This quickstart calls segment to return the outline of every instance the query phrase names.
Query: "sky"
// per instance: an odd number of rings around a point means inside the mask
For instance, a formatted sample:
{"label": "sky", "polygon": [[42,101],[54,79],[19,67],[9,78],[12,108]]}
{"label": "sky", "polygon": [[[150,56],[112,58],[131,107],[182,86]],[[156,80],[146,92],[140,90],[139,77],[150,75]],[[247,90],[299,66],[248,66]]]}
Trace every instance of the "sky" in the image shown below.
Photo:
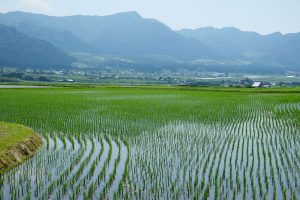
{"label": "sky", "polygon": [[46,14],[56,16],[60,16],[75,15],[79,14],[84,15],[100,15],[98,16],[108,15],[120,12],[131,11],[136,11],[145,18],[154,18],[166,24],[175,30],[186,28],[196,28],[210,26],[218,28],[227,27],[235,27],[247,31],[254,31],[263,34],[268,34],[274,32],[289,33],[296,32],[300,32],[300,0],[0,0],[0,12],[4,13],[11,11],[22,11]]}

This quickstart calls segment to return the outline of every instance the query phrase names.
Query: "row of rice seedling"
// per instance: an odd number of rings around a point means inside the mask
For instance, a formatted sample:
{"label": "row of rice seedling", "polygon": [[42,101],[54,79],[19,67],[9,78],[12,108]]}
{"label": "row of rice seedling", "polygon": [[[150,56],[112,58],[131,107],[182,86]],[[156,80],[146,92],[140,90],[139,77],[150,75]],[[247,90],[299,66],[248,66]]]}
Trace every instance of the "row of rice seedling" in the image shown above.
{"label": "row of rice seedling", "polygon": [[[300,113],[295,105],[299,104],[299,94],[268,94],[188,91],[180,90],[111,88],[113,89],[61,89],[23,90],[19,92],[7,89],[5,95],[0,91],[0,120],[25,124],[42,133],[46,146],[33,158],[2,176],[0,183],[3,199],[37,198],[42,199],[179,199],[281,199],[300,198],[299,190],[300,170],[299,139]],[[22,94],[22,101],[18,100]]]}
{"label": "row of rice seedling", "polygon": [[[117,138],[106,136],[91,134],[86,140],[86,142],[82,141],[85,136],[77,134],[75,137],[64,137],[63,134],[52,133],[44,135],[45,146],[35,156],[5,174],[1,175],[0,190],[1,190],[0,199],[7,199],[71,199],[69,198],[77,199],[86,195],[86,186],[94,183],[91,183],[92,176],[97,176],[103,166],[102,174],[110,174],[110,181],[105,190],[109,190],[111,184],[115,179],[116,171],[125,169],[124,163],[117,162],[113,170],[99,164],[105,148],[104,142],[108,140],[117,142],[119,149],[111,149],[111,151],[117,151],[118,160],[127,154],[121,156],[120,147],[126,149],[125,145]],[[97,196],[95,193],[90,193],[89,197]],[[106,180],[99,180],[99,184],[105,181]],[[106,193],[103,197],[108,196]],[[119,184],[120,180],[115,184]]]}
{"label": "row of rice seedling", "polygon": [[[242,118],[235,123],[217,127],[213,125],[198,124],[187,124],[183,122],[176,122],[151,133],[147,132],[131,140],[131,162],[127,182],[129,186],[124,188],[121,197],[129,197],[130,199],[175,198],[190,199],[209,198],[214,199],[288,199],[300,196],[298,187],[299,183],[299,162],[298,158],[299,146],[299,127],[291,123],[276,118],[276,114],[271,108],[272,104],[266,106],[258,102],[254,102],[258,107],[249,112]],[[175,192],[177,187],[180,192]]]}

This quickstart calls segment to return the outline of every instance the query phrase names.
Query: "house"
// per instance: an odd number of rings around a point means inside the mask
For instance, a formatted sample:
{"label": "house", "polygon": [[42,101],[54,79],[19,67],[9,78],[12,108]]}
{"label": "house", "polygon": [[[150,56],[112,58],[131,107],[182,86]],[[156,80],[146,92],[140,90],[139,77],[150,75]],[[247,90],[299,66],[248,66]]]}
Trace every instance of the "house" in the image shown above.
{"label": "house", "polygon": [[270,88],[276,85],[275,83],[265,82],[254,82],[252,85],[252,87],[257,87]]}
{"label": "house", "polygon": [[262,82],[254,82],[252,85],[252,87],[262,87],[263,86]]}

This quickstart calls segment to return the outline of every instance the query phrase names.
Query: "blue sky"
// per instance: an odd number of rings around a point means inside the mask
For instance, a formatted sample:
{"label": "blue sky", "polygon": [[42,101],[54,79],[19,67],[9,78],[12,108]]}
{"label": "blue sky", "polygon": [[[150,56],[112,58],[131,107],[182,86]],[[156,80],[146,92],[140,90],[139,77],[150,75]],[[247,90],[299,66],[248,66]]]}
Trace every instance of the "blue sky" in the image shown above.
{"label": "blue sky", "polygon": [[50,15],[59,15],[59,16],[80,14],[85,15],[107,15],[119,12],[130,11],[138,11],[143,17],[150,18],[154,18],[159,20],[176,30],[184,28],[195,28],[209,26],[217,27],[218,28],[232,26],[243,30],[254,31],[264,34],[279,31],[283,33],[300,32],[300,0],[0,0],[0,12],[5,12],[19,10],[38,13],[42,13]]}

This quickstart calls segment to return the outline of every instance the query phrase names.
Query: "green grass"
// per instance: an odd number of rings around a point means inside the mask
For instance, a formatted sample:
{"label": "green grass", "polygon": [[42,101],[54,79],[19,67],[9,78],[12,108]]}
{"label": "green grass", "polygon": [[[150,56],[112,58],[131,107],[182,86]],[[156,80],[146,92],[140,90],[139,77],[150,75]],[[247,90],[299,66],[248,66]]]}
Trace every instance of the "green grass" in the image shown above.
{"label": "green grass", "polygon": [[22,141],[31,136],[35,134],[32,129],[29,128],[22,125],[0,122],[0,139],[1,137],[0,144],[0,153],[6,150],[7,150],[7,148],[11,146],[15,146],[18,142]]}

